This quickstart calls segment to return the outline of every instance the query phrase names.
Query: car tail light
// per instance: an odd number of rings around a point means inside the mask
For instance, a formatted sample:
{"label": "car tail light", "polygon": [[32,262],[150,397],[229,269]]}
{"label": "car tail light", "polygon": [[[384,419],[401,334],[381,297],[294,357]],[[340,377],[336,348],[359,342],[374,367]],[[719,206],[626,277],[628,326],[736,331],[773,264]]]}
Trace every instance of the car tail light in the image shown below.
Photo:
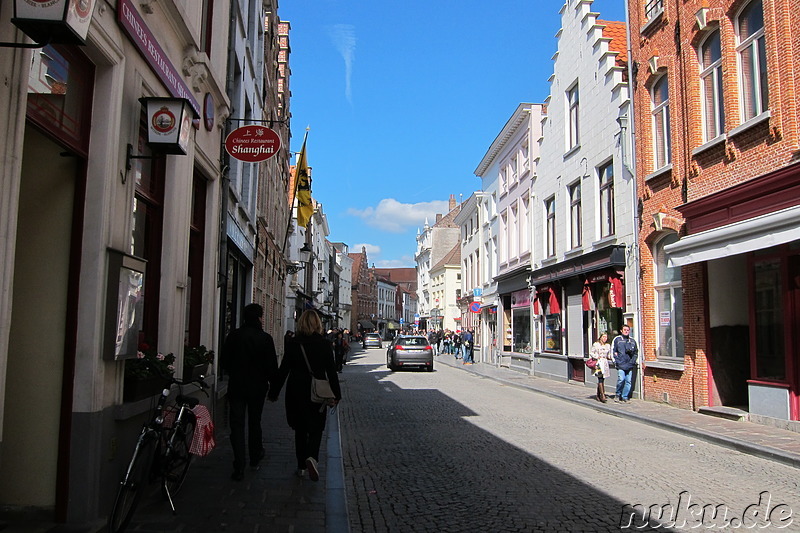
{"label": "car tail light", "polygon": [[432,346],[431,345],[427,345],[425,348],[425,350],[432,350]]}
{"label": "car tail light", "polygon": [[400,345],[396,345],[395,348],[396,351],[399,350],[401,351],[404,350],[404,347]]}

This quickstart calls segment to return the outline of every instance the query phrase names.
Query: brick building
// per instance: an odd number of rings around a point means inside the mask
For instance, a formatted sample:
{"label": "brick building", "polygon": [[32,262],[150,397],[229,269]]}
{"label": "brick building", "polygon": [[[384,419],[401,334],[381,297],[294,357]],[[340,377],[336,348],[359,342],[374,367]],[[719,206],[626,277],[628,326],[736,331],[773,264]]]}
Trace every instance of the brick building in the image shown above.
{"label": "brick building", "polygon": [[636,164],[641,216],[640,230],[645,398],[686,408],[737,407],[756,417],[796,421],[800,416],[800,327],[800,154],[798,144],[797,84],[800,79],[794,59],[800,52],[800,21],[789,12],[797,3],[790,0],[643,0],[631,2],[629,15],[636,136]]}

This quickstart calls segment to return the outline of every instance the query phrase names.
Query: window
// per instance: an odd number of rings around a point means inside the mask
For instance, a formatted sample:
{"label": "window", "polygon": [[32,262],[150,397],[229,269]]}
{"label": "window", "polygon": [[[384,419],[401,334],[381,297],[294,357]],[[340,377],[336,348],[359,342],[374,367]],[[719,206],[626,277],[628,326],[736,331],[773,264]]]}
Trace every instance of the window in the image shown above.
{"label": "window", "polygon": [[654,148],[653,153],[655,170],[665,167],[671,162],[671,144],[669,124],[669,98],[668,79],[667,75],[662,75],[653,86],[651,93],[652,101],[653,138]]}
{"label": "window", "polygon": [[663,12],[663,0],[647,0],[645,7],[645,16],[648,21],[651,20],[659,15]]}
{"label": "window", "polygon": [[754,0],[744,8],[737,18],[736,25],[738,45],[737,50],[739,62],[741,103],[742,107],[742,121],[744,122],[766,111],[768,107],[768,98],[765,41],[762,0]]}
{"label": "window", "polygon": [[703,104],[703,141],[709,141],[720,135],[724,130],[724,116],[722,82],[722,65],[721,54],[720,31],[716,30],[707,37],[700,46],[699,53],[701,89],[701,96]]}
{"label": "window", "polygon": [[510,168],[509,173],[512,184],[515,184],[518,180],[518,161],[516,155],[511,158],[510,164]]}
{"label": "window", "polygon": [[569,187],[570,207],[570,222],[571,248],[574,249],[580,247],[582,243],[581,218],[581,187],[580,182],[578,182]]}
{"label": "window", "polygon": [[756,378],[784,381],[786,377],[786,367],[784,339],[784,322],[783,289],[780,258],[772,258],[757,260],[754,265],[754,293],[756,352]]}
{"label": "window", "polygon": [[684,359],[684,338],[681,271],[680,267],[669,267],[664,247],[678,241],[677,234],[671,233],[656,243],[653,248],[653,253],[655,280],[654,288],[656,293],[656,314],[658,339],[658,358]]}
{"label": "window", "polygon": [[500,173],[499,171],[500,184],[500,188],[501,192],[507,192],[508,190],[508,185],[507,172],[505,168],[501,168]]}
{"label": "window", "polygon": [[599,193],[600,204],[599,208],[600,218],[600,230],[601,238],[610,236],[615,233],[614,212],[614,187],[613,162],[608,163],[599,169]]}
{"label": "window", "polygon": [[555,196],[545,201],[546,223],[546,235],[547,257],[551,257],[555,256],[555,241],[556,233],[555,222],[556,224],[555,215]]}
{"label": "window", "polygon": [[577,84],[567,91],[568,119],[569,128],[568,130],[567,149],[569,150],[577,146],[579,142],[579,124],[578,120],[579,110],[579,95],[578,86]]}

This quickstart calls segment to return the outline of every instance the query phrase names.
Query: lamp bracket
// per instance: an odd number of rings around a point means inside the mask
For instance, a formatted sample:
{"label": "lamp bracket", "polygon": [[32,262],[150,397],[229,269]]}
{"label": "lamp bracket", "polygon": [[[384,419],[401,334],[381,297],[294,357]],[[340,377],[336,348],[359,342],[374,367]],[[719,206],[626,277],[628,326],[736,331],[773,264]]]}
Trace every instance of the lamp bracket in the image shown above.
{"label": "lamp bracket", "polygon": [[50,37],[41,43],[18,43],[4,42],[0,42],[0,47],[11,48],[34,49],[42,48],[50,43]]}
{"label": "lamp bracket", "polygon": [[132,169],[131,160],[134,159],[150,159],[150,160],[162,158],[165,156],[162,154],[149,156],[133,155],[133,149],[132,145],[128,142],[126,153],[126,172]]}

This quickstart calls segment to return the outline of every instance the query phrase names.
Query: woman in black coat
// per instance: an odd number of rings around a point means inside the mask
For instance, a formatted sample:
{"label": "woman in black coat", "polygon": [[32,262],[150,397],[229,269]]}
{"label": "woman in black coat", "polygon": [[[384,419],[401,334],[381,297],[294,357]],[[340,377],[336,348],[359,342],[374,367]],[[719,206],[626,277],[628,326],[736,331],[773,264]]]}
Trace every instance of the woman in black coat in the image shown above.
{"label": "woman in black coat", "polygon": [[[336,369],[332,343],[323,336],[324,331],[318,314],[313,310],[306,310],[298,320],[295,337],[287,342],[277,379],[269,389],[269,399],[275,402],[284,383],[288,379],[285,401],[288,425],[295,431],[295,447],[298,467],[297,474],[302,477],[307,470],[311,480],[315,481],[319,479],[318,463],[320,446],[326,420],[327,405],[311,402],[311,374],[308,368],[309,364],[315,377],[320,378],[327,377],[336,400],[328,402],[329,406],[336,406],[342,397]],[[308,360],[308,366],[301,350],[301,344]]]}

